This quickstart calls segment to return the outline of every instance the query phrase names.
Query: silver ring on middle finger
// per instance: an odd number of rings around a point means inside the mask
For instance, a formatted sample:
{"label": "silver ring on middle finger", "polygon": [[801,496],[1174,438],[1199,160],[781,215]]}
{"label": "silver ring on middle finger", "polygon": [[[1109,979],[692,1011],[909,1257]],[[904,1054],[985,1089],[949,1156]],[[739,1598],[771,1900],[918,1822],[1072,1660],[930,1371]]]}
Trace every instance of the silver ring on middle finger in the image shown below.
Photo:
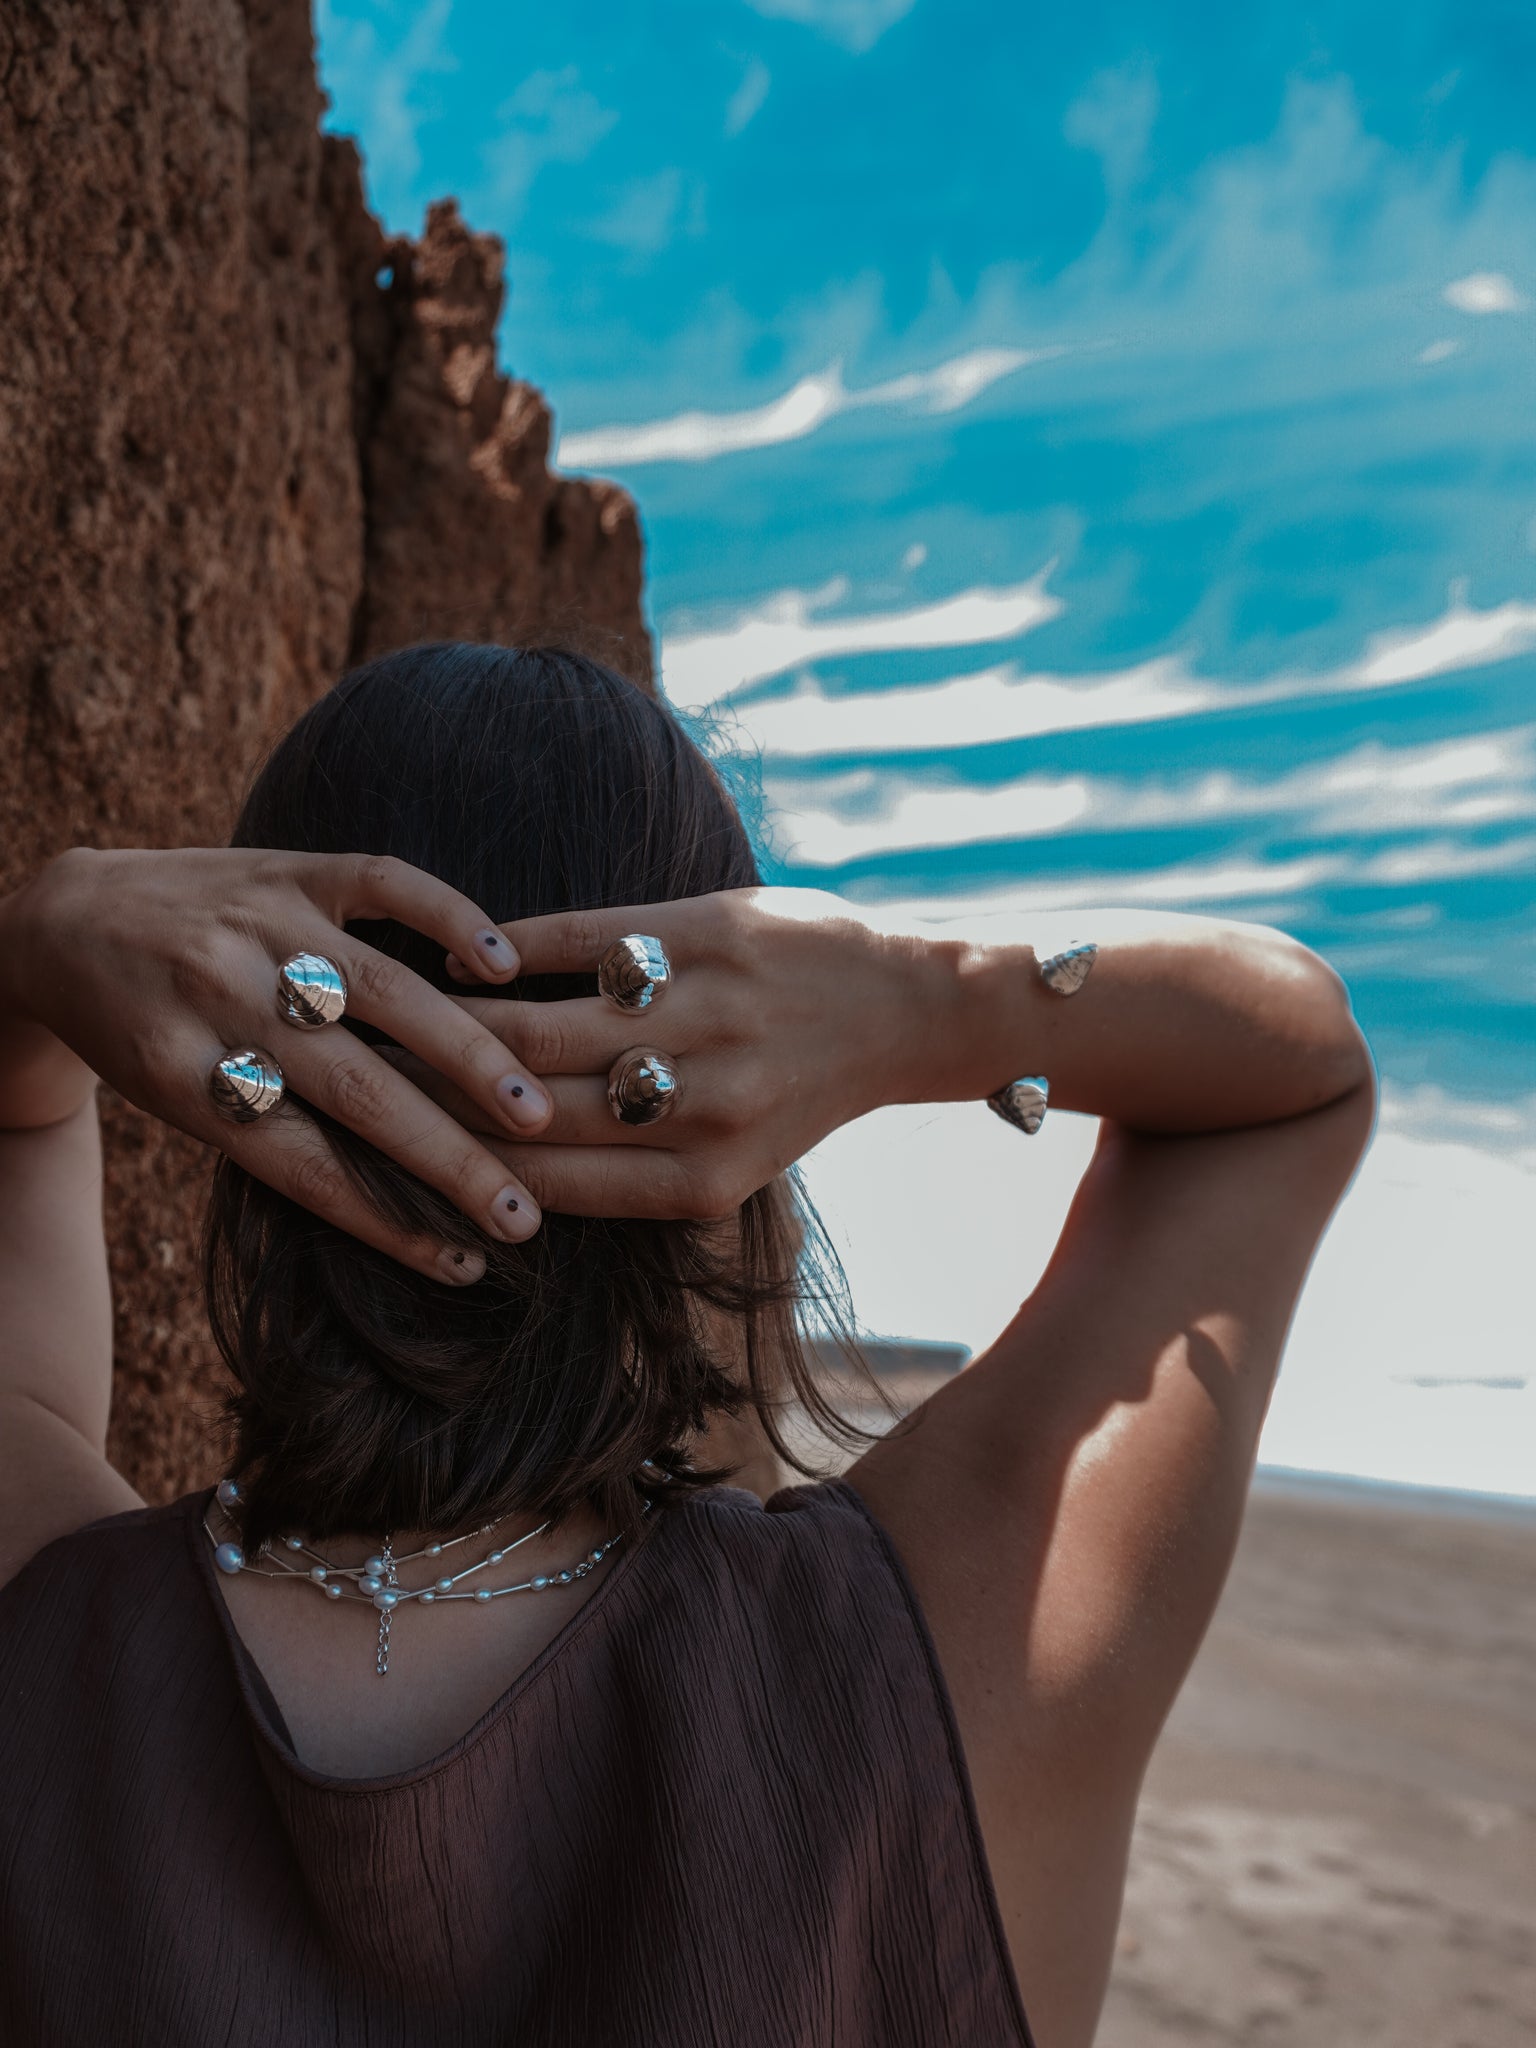
{"label": "silver ring on middle finger", "polygon": [[653,1048],[637,1047],[621,1055],[609,1072],[607,1094],[612,1115],[621,1123],[632,1126],[649,1125],[672,1113],[681,1089],[681,1078],[674,1062]]}
{"label": "silver ring on middle finger", "polygon": [[317,1029],[340,1020],[346,1010],[348,995],[347,984],[340,968],[326,956],[301,950],[284,961],[278,972],[277,999],[279,1012],[287,1022],[301,1029]]}
{"label": "silver ring on middle finger", "polygon": [[635,1011],[646,1009],[671,980],[670,962],[658,938],[642,934],[630,934],[617,939],[604,953],[597,966],[599,993],[622,1010]]}

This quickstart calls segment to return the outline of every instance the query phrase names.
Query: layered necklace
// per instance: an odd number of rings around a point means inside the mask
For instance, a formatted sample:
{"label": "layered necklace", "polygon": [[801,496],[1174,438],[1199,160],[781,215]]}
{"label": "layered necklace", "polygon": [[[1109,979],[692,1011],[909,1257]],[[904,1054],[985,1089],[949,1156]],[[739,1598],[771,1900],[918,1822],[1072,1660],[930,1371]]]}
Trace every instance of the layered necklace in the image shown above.
{"label": "layered necklace", "polygon": [[483,1584],[462,1590],[463,1582],[503,1562],[512,1552],[545,1533],[554,1525],[548,1520],[457,1571],[444,1570],[428,1585],[409,1589],[398,1582],[398,1567],[426,1559],[435,1560],[480,1536],[492,1535],[504,1518],[499,1517],[457,1537],[432,1541],[415,1551],[396,1557],[391,1536],[386,1535],[379,1551],[359,1565],[334,1564],[299,1535],[264,1540],[254,1560],[249,1561],[234,1536],[238,1529],[236,1513],[245,1499],[237,1482],[227,1478],[220,1481],[214,1497],[227,1530],[222,1539],[210,1524],[213,1501],[203,1519],[218,1569],[232,1576],[240,1572],[309,1584],[330,1600],[366,1601],[379,1613],[376,1670],[381,1677],[388,1673],[391,1620],[397,1609],[410,1601],[425,1606],[452,1600],[472,1600],[482,1605],[509,1594],[546,1591],[580,1581],[597,1569],[622,1539],[622,1532],[609,1537],[570,1566],[497,1587]]}

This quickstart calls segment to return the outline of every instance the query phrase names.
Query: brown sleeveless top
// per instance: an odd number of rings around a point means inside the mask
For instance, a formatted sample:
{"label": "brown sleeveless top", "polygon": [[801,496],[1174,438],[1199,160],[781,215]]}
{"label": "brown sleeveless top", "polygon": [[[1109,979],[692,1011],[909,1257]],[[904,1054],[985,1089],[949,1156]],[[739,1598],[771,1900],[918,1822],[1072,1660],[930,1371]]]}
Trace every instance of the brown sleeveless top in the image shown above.
{"label": "brown sleeveless top", "polygon": [[98,1523],[47,1547],[0,1595],[0,2040],[9,2048],[441,2048],[1015,2048],[1030,2042],[992,1891],[955,1724],[924,1621],[892,1546],[850,1485],[789,1488],[768,1504],[723,1486],[658,1516],[556,1639],[470,1731],[434,1762],[374,1781],[329,1779],[301,1765],[218,1593],[200,1520],[208,1494]]}

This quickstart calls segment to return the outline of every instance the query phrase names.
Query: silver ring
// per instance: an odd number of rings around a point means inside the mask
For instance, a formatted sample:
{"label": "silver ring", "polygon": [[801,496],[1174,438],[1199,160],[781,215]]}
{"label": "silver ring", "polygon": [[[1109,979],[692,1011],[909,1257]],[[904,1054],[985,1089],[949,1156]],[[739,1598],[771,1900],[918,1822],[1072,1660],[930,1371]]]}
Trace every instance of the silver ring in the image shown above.
{"label": "silver ring", "polygon": [[653,1048],[639,1047],[625,1053],[614,1063],[608,1078],[608,1101],[614,1117],[622,1123],[633,1126],[648,1125],[670,1115],[680,1093],[681,1081],[675,1064]]}
{"label": "silver ring", "polygon": [[300,1029],[317,1029],[340,1020],[345,1013],[348,993],[345,980],[339,968],[327,956],[301,951],[282,963],[278,976],[278,1009],[284,1019]]}
{"label": "silver ring", "polygon": [[211,1069],[208,1078],[209,1093],[220,1114],[237,1123],[254,1122],[276,1108],[283,1098],[285,1085],[280,1065],[269,1053],[257,1048],[242,1048],[228,1054]]}
{"label": "silver ring", "polygon": [[1098,949],[1095,941],[1073,942],[1066,949],[1039,962],[1041,980],[1059,996],[1070,996],[1081,988],[1093,967]]}
{"label": "silver ring", "polygon": [[1027,1135],[1034,1135],[1041,1128],[1048,1105],[1048,1081],[1043,1075],[1017,1079],[986,1098],[987,1105],[996,1114]]}
{"label": "silver ring", "polygon": [[670,963],[660,941],[651,935],[631,934],[618,939],[603,954],[597,969],[600,994],[625,1011],[639,1011],[647,1008],[671,979]]}

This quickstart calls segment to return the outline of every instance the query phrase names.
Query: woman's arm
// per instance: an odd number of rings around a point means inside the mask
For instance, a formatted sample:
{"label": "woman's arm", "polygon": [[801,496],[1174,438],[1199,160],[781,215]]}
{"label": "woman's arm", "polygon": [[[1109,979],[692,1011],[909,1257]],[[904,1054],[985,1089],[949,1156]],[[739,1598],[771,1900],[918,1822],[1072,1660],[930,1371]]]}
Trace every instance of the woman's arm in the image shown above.
{"label": "woman's arm", "polygon": [[[685,1092],[672,1118],[616,1141],[593,1074],[631,1025],[590,1004],[556,1004],[505,1018],[525,1057],[557,1076],[547,1143],[514,1153],[545,1201],[580,1200],[597,1175],[610,1197],[675,1213],[713,1214],[838,1124],[883,1101],[980,1098],[1022,1073],[1048,1076],[1052,1104],[1103,1118],[1099,1143],[1046,1272],[999,1342],[852,1467],[849,1477],[896,1542],[931,1627],[962,1735],[998,1894],[1026,2002],[1042,2048],[1088,2048],[1107,1979],[1136,1798],[1148,1754],[1215,1607],[1237,1537],[1263,1417],[1290,1319],[1313,1250],[1370,1134],[1372,1066],[1337,976],[1282,933],[1212,920],[1110,912],[1037,922],[1033,945],[893,932],[826,898],[768,893],[509,927],[531,970],[588,965],[622,931],[654,931],[670,951],[675,974],[644,1034],[678,1059]],[[1090,979],[1066,1000],[1040,982],[1037,959],[1080,933],[1101,945]],[[891,1189],[890,1225],[923,1254],[923,1220],[945,1188]]]}
{"label": "woman's arm", "polygon": [[1317,1242],[1368,1140],[1374,1105],[1372,1068],[1340,982],[1322,962],[1276,932],[1200,921],[1108,918],[1084,924],[1103,946],[1087,984],[1069,1000],[1053,997],[1017,949],[983,950],[960,964],[956,1001],[972,1008],[991,1062],[1008,1047],[1050,1078],[1052,1103],[1103,1117],[1098,1145],[1046,1273],[994,1347],[853,1468],[851,1479],[894,1537],[921,1597],[954,1702],[1013,1956],[1038,2038],[1060,2048],[1091,2042],[1110,1966],[1135,1806],[1147,1760],[1216,1605],[1235,1548],[1262,1424],[1295,1303]]}
{"label": "woman's arm", "polygon": [[13,981],[18,964],[0,903],[0,1446],[7,1482],[0,1476],[0,1585],[44,1544],[90,1520],[140,1504],[136,1493],[107,1465],[105,1454],[112,1362],[111,1300],[101,1219],[102,1179],[95,1077],[57,1038],[20,1015]]}

